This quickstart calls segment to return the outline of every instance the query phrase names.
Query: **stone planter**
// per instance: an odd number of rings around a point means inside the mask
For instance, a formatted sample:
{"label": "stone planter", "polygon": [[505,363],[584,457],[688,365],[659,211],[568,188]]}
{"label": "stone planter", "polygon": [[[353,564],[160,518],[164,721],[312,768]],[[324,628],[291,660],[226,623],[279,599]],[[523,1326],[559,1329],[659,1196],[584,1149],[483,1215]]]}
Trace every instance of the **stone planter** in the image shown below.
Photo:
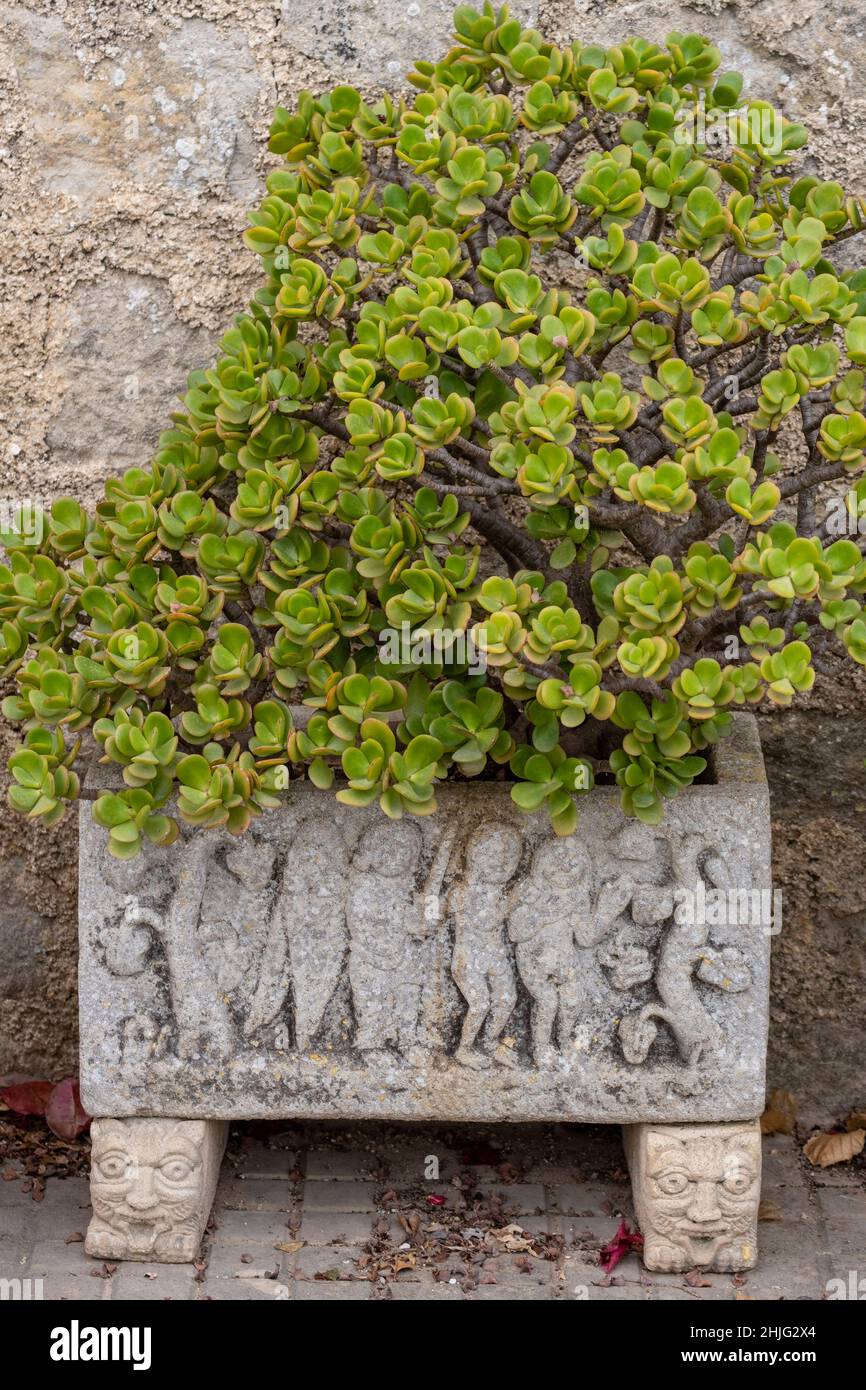
{"label": "stone planter", "polygon": [[543,815],[524,817],[512,804],[507,783],[462,783],[442,787],[437,816],[391,822],[378,811],[352,811],[304,781],[290,786],[285,810],[262,817],[240,841],[214,833],[189,834],[169,852],[152,849],[128,864],[109,859],[102,834],[82,809],[80,864],[81,1077],[84,1102],[94,1116],[93,1217],[86,1249],[110,1258],[191,1259],[208,1214],[228,1119],[267,1117],[506,1122],[545,1120],[623,1123],[649,1268],[745,1268],[754,1263],[760,1162],[757,1119],[763,1107],[771,922],[768,794],[754,719],[739,714],[734,734],[716,752],[713,784],[694,786],[667,803],[664,823],[648,828],[622,816],[617,788],[600,786],[582,800],[578,833],[558,840]]}

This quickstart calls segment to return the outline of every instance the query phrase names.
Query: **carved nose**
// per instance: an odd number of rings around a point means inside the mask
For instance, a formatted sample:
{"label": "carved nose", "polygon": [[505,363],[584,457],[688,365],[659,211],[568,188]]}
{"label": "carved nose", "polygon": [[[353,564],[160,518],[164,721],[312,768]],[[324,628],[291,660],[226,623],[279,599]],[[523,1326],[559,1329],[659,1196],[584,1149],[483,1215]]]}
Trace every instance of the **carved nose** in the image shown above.
{"label": "carved nose", "polygon": [[148,1168],[143,1171],[135,1185],[127,1195],[126,1204],[135,1211],[147,1211],[158,1205],[159,1197],[154,1193],[152,1171]]}
{"label": "carved nose", "polygon": [[706,1223],[717,1222],[722,1217],[716,1198],[716,1186],[714,1182],[709,1181],[697,1183],[694,1199],[688,1211],[688,1218],[695,1223]]}

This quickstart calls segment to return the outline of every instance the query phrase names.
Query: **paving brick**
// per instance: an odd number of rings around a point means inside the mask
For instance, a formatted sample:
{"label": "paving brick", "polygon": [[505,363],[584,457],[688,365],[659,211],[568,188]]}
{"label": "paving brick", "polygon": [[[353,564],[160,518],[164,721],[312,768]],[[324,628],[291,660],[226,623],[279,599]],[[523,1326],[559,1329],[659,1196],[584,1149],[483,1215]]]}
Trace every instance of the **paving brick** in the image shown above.
{"label": "paving brick", "polygon": [[515,1183],[508,1185],[500,1184],[489,1189],[501,1199],[504,1211],[508,1214],[527,1215],[535,1215],[546,1211],[547,1204],[544,1186],[540,1184]]}
{"label": "paving brick", "polygon": [[[443,1182],[449,1182],[463,1169],[460,1152],[438,1144],[432,1139],[422,1143],[400,1144],[387,1148],[384,1158],[389,1184],[417,1183],[428,1186]],[[435,1159],[438,1164],[438,1172],[432,1169],[430,1159]],[[426,1175],[432,1171],[436,1173],[431,1178]]]}
{"label": "paving brick", "polygon": [[361,1252],[360,1246],[319,1245],[305,1247],[291,1258],[289,1266],[291,1276],[297,1280],[309,1280],[327,1272],[336,1271],[354,1278],[360,1274],[356,1261]]}
{"label": "paving brick", "polygon": [[292,1295],[294,1301],[323,1301],[327,1302],[356,1301],[368,1301],[371,1297],[371,1286],[370,1282],[310,1281],[310,1282],[295,1282]]}
{"label": "paving brick", "polygon": [[305,1214],[297,1237],[309,1245],[325,1245],[335,1242],[346,1244],[365,1243],[370,1239],[372,1232],[372,1219],[370,1214],[330,1212]]}
{"label": "paving brick", "polygon": [[[44,1297],[68,1300],[274,1301],[290,1297],[310,1301],[489,1301],[667,1301],[710,1302],[733,1299],[739,1290],[751,1299],[815,1299],[827,1296],[829,1278],[866,1277],[866,1197],[849,1170],[805,1171],[795,1139],[773,1135],[764,1144],[763,1202],[775,1219],[759,1222],[759,1265],[735,1283],[730,1275],[710,1275],[707,1289],[686,1286],[682,1275],[645,1274],[634,1255],[622,1262],[614,1277],[622,1282],[605,1286],[596,1257],[623,1217],[633,1221],[629,1189],[621,1180],[580,1179],[580,1174],[602,1172],[604,1133],[591,1131],[592,1169],[570,1144],[558,1145],[558,1164],[521,1165],[521,1145],[536,1140],[519,1136],[509,1141],[509,1155],[527,1179],[508,1186],[485,1164],[472,1169],[468,1194],[448,1180],[451,1173],[467,1172],[457,1146],[439,1145],[435,1133],[382,1143],[382,1156],[372,1149],[340,1149],[322,1142],[314,1128],[311,1149],[303,1148],[304,1131],[292,1130],[292,1148],[256,1143],[241,1153],[239,1167],[226,1162],[217,1200],[205,1282],[197,1283],[191,1266],[120,1264],[111,1280],[94,1277],[102,1264],[85,1256],[82,1243],[65,1244],[65,1235],[85,1230],[90,1212],[86,1180],[49,1180],[44,1201],[35,1204],[19,1183],[0,1184],[0,1277],[42,1278]],[[463,1292],[462,1283],[481,1271],[445,1249],[440,1264],[422,1264],[388,1282],[314,1278],[328,1270],[357,1274],[356,1260],[385,1219],[395,1248],[406,1238],[397,1213],[414,1210],[430,1225],[443,1212],[426,1204],[428,1192],[444,1196],[447,1212],[461,1212],[461,1226],[480,1224],[494,1198],[506,1221],[514,1220],[531,1235],[560,1235],[565,1245],[555,1262],[530,1256],[531,1272],[522,1274],[516,1255],[499,1251],[492,1241],[486,1268],[498,1281]],[[423,1182],[423,1159],[432,1153],[440,1157],[440,1182]],[[293,1186],[288,1177],[297,1162],[312,1176]],[[397,1192],[383,1215],[374,1204],[389,1187]],[[276,1245],[304,1241],[298,1251],[280,1252]],[[618,1141],[607,1145],[619,1165]]]}
{"label": "paving brick", "polygon": [[495,1277],[497,1284],[521,1287],[542,1285],[549,1286],[553,1281],[554,1263],[529,1255],[504,1254],[491,1256],[479,1267],[477,1272]]}
{"label": "paving brick", "polygon": [[521,1287],[511,1284],[481,1285],[465,1294],[466,1301],[547,1301],[554,1297],[552,1286],[542,1286],[528,1282]]}
{"label": "paving brick", "polygon": [[4,1243],[9,1242],[26,1246],[32,1245],[38,1237],[38,1227],[28,1207],[5,1206],[0,1209],[0,1269],[6,1257],[3,1252]]}
{"label": "paving brick", "polygon": [[295,1239],[288,1222],[291,1213],[281,1212],[234,1211],[226,1209],[217,1214],[212,1235],[211,1247],[231,1245],[241,1249],[247,1246],[251,1249],[272,1246],[276,1243]]}
{"label": "paving brick", "polygon": [[228,1210],[237,1210],[266,1212],[289,1211],[294,1203],[291,1185],[286,1181],[255,1178],[246,1179],[240,1176],[230,1177],[227,1182],[224,1174],[219,1186],[216,1197],[217,1204]]}
{"label": "paving brick", "polygon": [[246,1180],[255,1179],[277,1179],[290,1180],[290,1175],[297,1170],[299,1159],[298,1150],[268,1147],[260,1144],[248,1150],[243,1151],[240,1160],[235,1166],[235,1171]]}
{"label": "paving brick", "polygon": [[44,1300],[49,1301],[93,1302],[110,1300],[112,1295],[112,1280],[91,1277],[85,1272],[75,1273],[58,1269],[44,1277]]}
{"label": "paving brick", "polygon": [[265,1271],[276,1277],[281,1271],[281,1253],[275,1249],[273,1242],[263,1246],[259,1245],[227,1242],[213,1244],[208,1256],[207,1275],[212,1278],[233,1278],[242,1274],[250,1275],[253,1270]]}
{"label": "paving brick", "polygon": [[459,1285],[441,1281],[420,1284],[405,1282],[401,1280],[389,1285],[390,1298],[397,1301],[466,1301],[467,1295]]}
{"label": "paving brick", "polygon": [[574,1182],[555,1185],[548,1192],[551,1206],[562,1213],[582,1216],[615,1215],[628,1215],[632,1212],[631,1193],[627,1184],[617,1184],[579,1183]]}
{"label": "paving brick", "polygon": [[303,1208],[305,1212],[340,1212],[353,1213],[366,1212],[373,1213],[376,1209],[375,1197],[376,1184],[349,1180],[315,1180],[306,1182],[303,1193]]}
{"label": "paving brick", "polygon": [[819,1215],[818,1246],[825,1259],[828,1278],[848,1279],[850,1272],[856,1272],[859,1277],[866,1277],[866,1193],[859,1188],[820,1188],[816,1194]]}
{"label": "paving brick", "polygon": [[294,1298],[294,1289],[283,1281],[240,1279],[206,1278],[199,1295],[200,1299],[219,1301],[283,1302]]}
{"label": "paving brick", "polygon": [[158,1301],[164,1300],[181,1301],[192,1301],[197,1295],[199,1286],[196,1279],[196,1269],[191,1265],[137,1264],[133,1262],[125,1262],[119,1266],[111,1282],[111,1301],[125,1300]]}
{"label": "paving brick", "polygon": [[374,1151],[345,1151],[332,1148],[313,1148],[306,1153],[305,1171],[307,1178],[325,1178],[345,1180],[376,1180],[382,1162]]}

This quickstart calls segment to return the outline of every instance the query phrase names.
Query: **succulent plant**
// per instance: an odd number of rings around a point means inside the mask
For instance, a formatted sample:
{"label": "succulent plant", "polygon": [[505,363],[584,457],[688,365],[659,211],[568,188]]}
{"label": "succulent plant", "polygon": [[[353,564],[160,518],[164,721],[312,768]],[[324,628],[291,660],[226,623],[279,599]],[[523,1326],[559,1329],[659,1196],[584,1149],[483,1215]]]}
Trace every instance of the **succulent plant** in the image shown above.
{"label": "succulent plant", "polygon": [[[291,770],[353,806],[378,805],[387,816],[434,813],[436,785],[449,776],[512,776],[514,803],[570,834],[597,765],[616,778],[625,812],[654,824],[666,799],[699,776],[739,706],[801,699],[834,653],[865,665],[866,271],[850,260],[866,205],[834,182],[796,171],[808,132],[744,93],[705,37],[673,32],[663,47],[637,38],[617,47],[554,44],[491,4],[456,9],[452,50],[412,69],[412,96],[369,102],[347,84],[275,112],[269,147],[279,159],[243,239],[262,266],[262,288],[220,341],[212,368],[195,371],[151,462],[109,480],[94,511],[67,497],[3,523],[0,574],[0,675],[11,684],[2,712],[23,731],[11,761],[11,806],[51,825],[78,794],[79,734],[91,732],[117,775],[92,805],[120,858],[176,839],[179,821],[238,833],[280,803]],[[696,100],[731,133],[726,152],[690,135]],[[561,273],[569,257],[588,275]]]}

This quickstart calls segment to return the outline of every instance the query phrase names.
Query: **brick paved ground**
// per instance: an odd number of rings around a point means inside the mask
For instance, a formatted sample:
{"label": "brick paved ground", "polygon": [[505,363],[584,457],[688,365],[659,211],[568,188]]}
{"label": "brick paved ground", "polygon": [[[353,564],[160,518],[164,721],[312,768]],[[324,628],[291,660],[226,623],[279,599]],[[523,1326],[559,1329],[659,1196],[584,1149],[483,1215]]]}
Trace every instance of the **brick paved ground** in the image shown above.
{"label": "brick paved ground", "polygon": [[780,1135],[764,1140],[763,1218],[759,1227],[760,1266],[746,1276],[710,1275],[696,1284],[681,1276],[647,1275],[631,1254],[607,1281],[598,1265],[598,1249],[612,1238],[622,1218],[634,1220],[617,1129],[564,1126],[520,1126],[491,1129],[366,1125],[357,1127],[248,1125],[234,1131],[223,1166],[211,1227],[198,1267],[132,1264],[108,1267],[86,1257],[80,1239],[90,1215],[86,1179],[50,1179],[38,1204],[18,1181],[0,1182],[0,1277],[43,1278],[46,1299],[166,1299],[197,1300],[534,1299],[643,1300],[820,1299],[830,1279],[866,1276],[866,1194],[862,1161],[823,1171],[808,1169],[794,1140]]}

